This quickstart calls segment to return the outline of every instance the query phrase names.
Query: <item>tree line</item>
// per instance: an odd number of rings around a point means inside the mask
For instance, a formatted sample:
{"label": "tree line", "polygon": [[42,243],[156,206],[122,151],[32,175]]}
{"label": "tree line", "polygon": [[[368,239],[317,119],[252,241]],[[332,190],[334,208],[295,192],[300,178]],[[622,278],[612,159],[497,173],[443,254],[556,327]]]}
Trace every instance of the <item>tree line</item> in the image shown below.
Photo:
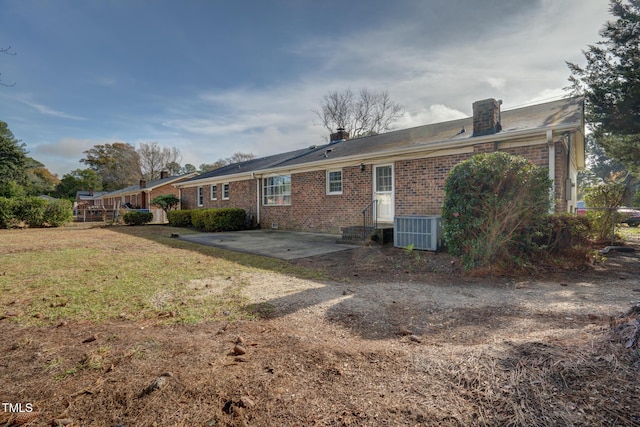
{"label": "tree line", "polygon": [[0,120],[0,196],[9,198],[38,195],[47,195],[60,198],[75,199],[77,191],[112,191],[138,184],[142,178],[149,181],[159,179],[162,171],[167,171],[169,177],[189,173],[203,173],[225,165],[254,158],[252,153],[237,152],[227,158],[221,158],[213,163],[203,163],[198,166],[187,164],[181,165],[182,156],[178,148],[160,146],[157,142],[141,143],[137,148],[128,143],[118,142],[96,145],[83,152],[84,156],[80,161],[86,167],[76,169],[59,178],[48,170],[45,165],[29,156],[24,143],[13,135],[6,122]]}

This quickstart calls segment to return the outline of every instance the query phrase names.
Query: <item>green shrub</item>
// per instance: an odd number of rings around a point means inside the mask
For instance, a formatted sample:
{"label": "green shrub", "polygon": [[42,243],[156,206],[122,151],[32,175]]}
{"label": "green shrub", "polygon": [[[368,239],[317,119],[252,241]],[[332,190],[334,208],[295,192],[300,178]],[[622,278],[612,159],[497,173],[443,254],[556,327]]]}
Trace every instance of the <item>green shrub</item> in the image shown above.
{"label": "green shrub", "polygon": [[151,222],[153,219],[153,214],[150,212],[146,212],[134,211],[132,212],[128,212],[123,215],[123,221],[128,225],[142,225]]}
{"label": "green shrub", "polygon": [[192,210],[174,210],[167,212],[167,218],[171,226],[182,227],[188,227],[192,226]]}
{"label": "green shrub", "polygon": [[47,225],[54,227],[58,227],[67,224],[73,220],[73,204],[68,200],[59,199],[48,202],[44,214]]}
{"label": "green shrub", "polygon": [[210,209],[193,209],[195,210],[191,210],[191,220],[193,227],[197,229],[204,230],[205,228],[205,223],[206,215],[209,210]]}
{"label": "green shrub", "polygon": [[159,207],[167,213],[176,208],[180,203],[180,199],[173,194],[164,194],[156,197],[150,201],[151,205]]}
{"label": "green shrub", "polygon": [[234,208],[221,208],[217,209],[197,209],[192,211],[191,219],[194,227],[206,231],[234,231],[243,229],[245,227],[246,213],[244,209]]}
{"label": "green shrub", "polygon": [[585,200],[586,204],[591,208],[599,208],[601,209],[587,210],[587,216],[591,219],[593,226],[593,230],[597,239],[603,241],[611,237],[614,218],[618,221],[618,216],[616,210],[622,203],[626,195],[626,185],[619,183],[612,183],[608,184],[603,184],[586,189]]}
{"label": "green shrub", "polygon": [[8,198],[4,197],[0,197],[0,228],[5,229],[14,227],[19,222],[16,218],[15,212],[16,210],[16,199]]}
{"label": "green shrub", "polygon": [[32,228],[44,227],[46,223],[45,213],[48,202],[42,198],[34,197],[18,198],[15,213],[17,219]]}
{"label": "green shrub", "polygon": [[526,263],[529,254],[539,248],[537,241],[546,232],[544,219],[549,211],[551,200],[549,194],[551,184],[547,170],[536,166],[527,159],[502,152],[496,152],[476,155],[454,167],[449,174],[445,186],[445,198],[442,211],[445,242],[450,253],[462,257],[463,265],[468,269],[478,266],[486,267],[495,263]]}
{"label": "green shrub", "polygon": [[0,228],[10,228],[18,226],[22,223],[32,228],[49,226],[54,227],[60,226],[72,221],[73,217],[72,204],[69,200],[58,199],[50,201],[37,197],[15,198],[4,198],[0,197]]}

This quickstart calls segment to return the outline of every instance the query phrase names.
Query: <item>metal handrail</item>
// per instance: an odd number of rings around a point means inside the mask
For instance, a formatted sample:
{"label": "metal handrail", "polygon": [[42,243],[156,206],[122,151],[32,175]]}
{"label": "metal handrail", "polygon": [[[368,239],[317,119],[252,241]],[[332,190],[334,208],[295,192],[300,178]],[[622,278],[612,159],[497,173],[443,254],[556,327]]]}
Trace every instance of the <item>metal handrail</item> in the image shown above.
{"label": "metal handrail", "polygon": [[377,199],[373,199],[362,211],[363,219],[363,228],[362,232],[363,234],[362,239],[366,241],[368,230],[374,230],[377,226]]}

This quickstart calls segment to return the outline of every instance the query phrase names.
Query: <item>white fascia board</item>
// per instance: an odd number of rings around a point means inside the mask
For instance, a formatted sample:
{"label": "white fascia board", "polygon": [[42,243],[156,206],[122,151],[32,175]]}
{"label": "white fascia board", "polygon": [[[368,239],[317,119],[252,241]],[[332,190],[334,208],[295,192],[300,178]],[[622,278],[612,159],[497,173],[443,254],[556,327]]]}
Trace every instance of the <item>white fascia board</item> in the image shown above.
{"label": "white fascia board", "polygon": [[[553,126],[510,132],[502,134],[494,134],[463,139],[441,141],[408,147],[342,157],[333,159],[329,158],[312,162],[308,162],[290,166],[270,168],[237,174],[218,176],[190,182],[174,184],[177,188],[193,187],[224,182],[231,182],[259,178],[266,175],[289,174],[322,169],[356,165],[362,162],[370,163],[382,159],[387,159],[391,161],[440,156],[471,152],[474,145],[490,142],[502,143],[512,141],[516,139],[530,139],[532,142],[525,142],[522,146],[546,143],[544,138],[548,129],[554,134],[579,130],[579,126],[572,124],[562,126]],[[536,137],[542,138],[539,143]]]}
{"label": "white fascia board", "polygon": [[177,188],[184,188],[197,187],[205,185],[218,184],[240,181],[243,181],[254,178],[254,172],[244,172],[239,174],[223,175],[218,176],[205,178],[198,180],[186,182],[180,182],[172,185]]}

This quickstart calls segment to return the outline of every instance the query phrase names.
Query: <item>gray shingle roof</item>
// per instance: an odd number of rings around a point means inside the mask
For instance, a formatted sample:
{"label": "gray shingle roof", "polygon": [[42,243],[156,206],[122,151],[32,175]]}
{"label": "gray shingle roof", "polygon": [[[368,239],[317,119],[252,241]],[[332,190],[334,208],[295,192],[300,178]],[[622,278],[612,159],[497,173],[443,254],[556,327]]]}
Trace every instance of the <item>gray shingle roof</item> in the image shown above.
{"label": "gray shingle roof", "polygon": [[[473,143],[473,117],[461,119],[394,131],[382,134],[358,138],[321,145],[232,164],[214,170],[184,181],[183,184],[208,178],[225,176],[295,166],[331,159],[338,161],[342,158],[379,154],[396,150],[424,147],[425,150],[436,148],[440,145],[458,142],[462,145]],[[572,127],[579,128],[583,126],[583,99],[575,97],[501,112],[502,130],[490,137],[500,140],[507,139],[516,132],[539,129]]]}
{"label": "gray shingle roof", "polygon": [[101,195],[102,198],[107,197],[112,197],[125,194],[135,193],[139,192],[143,190],[148,190],[170,183],[177,181],[183,178],[188,176],[193,175],[193,173],[183,174],[184,175],[171,176],[166,178],[149,181],[147,182],[145,187],[141,189],[140,184],[134,185],[110,192],[105,193]]}

